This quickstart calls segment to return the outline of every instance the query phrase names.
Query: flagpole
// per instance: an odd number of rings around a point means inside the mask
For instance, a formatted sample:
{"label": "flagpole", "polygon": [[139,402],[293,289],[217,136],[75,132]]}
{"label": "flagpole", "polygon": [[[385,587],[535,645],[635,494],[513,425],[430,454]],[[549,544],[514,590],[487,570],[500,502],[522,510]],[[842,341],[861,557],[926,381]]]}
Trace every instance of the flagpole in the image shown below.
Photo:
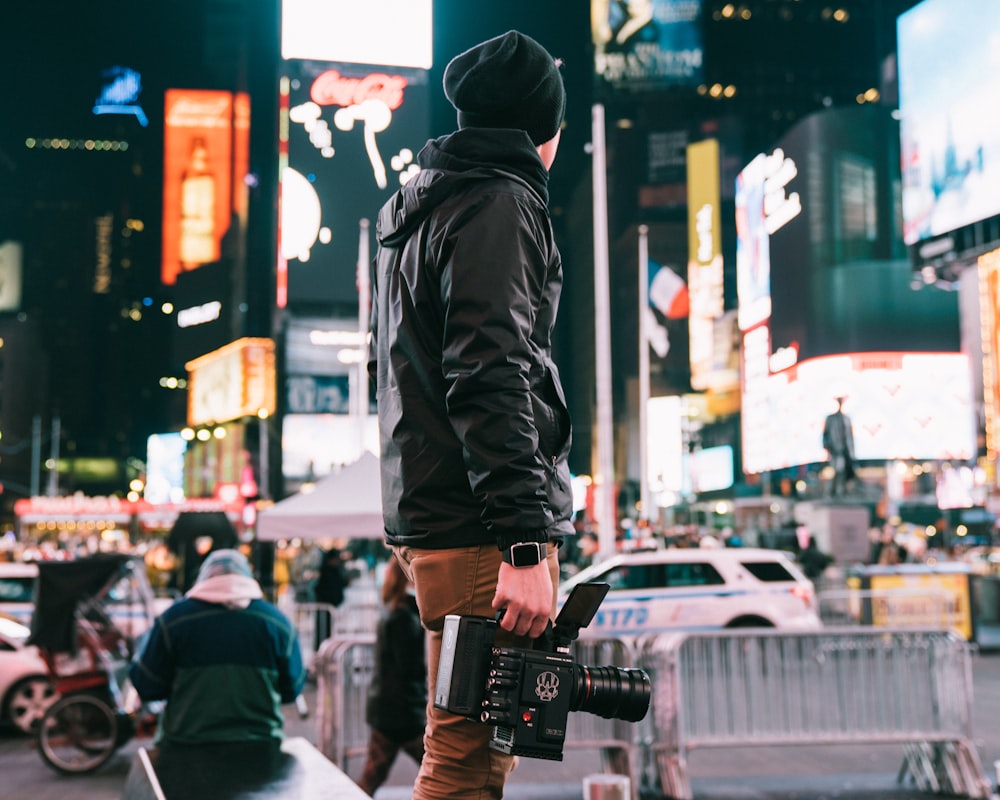
{"label": "flagpole", "polygon": [[648,469],[648,421],[647,417],[650,394],[650,367],[648,318],[650,313],[649,307],[648,226],[644,224],[638,228],[638,241],[639,307],[638,311],[639,349],[639,407],[638,411],[639,427],[640,510],[640,518],[648,521],[653,518]]}
{"label": "flagpole", "polygon": [[594,255],[596,421],[597,469],[594,477],[597,530],[600,558],[613,556],[616,550],[617,528],[617,516],[614,501],[615,482],[613,452],[613,402],[611,372],[611,342],[607,192],[607,175],[604,106],[596,103],[592,108],[592,156]]}
{"label": "flagpole", "polygon": [[368,339],[370,324],[370,307],[371,297],[369,272],[370,268],[369,220],[363,217],[359,222],[359,240],[357,270],[357,286],[359,295],[358,312],[358,350],[360,355],[356,367],[355,413],[357,417],[359,442],[359,456],[364,452],[366,427],[370,401],[369,390],[369,379],[367,371]]}

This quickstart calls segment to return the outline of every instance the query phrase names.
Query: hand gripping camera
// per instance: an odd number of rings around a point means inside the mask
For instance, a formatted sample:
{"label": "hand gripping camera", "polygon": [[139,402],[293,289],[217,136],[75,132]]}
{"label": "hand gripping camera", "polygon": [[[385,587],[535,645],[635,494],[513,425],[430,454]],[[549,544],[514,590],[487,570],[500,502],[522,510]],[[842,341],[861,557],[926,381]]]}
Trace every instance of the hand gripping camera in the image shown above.
{"label": "hand gripping camera", "polygon": [[434,699],[435,708],[495,726],[490,747],[512,755],[561,761],[569,711],[581,710],[609,719],[620,719],[632,722],[641,720],[648,712],[651,690],[648,674],[640,669],[625,669],[612,666],[596,667],[577,664],[569,651],[580,630],[589,624],[610,587],[605,583],[580,584],[572,591],[556,619],[529,649],[493,645],[498,619],[467,615],[448,615],[445,620],[442,647]]}

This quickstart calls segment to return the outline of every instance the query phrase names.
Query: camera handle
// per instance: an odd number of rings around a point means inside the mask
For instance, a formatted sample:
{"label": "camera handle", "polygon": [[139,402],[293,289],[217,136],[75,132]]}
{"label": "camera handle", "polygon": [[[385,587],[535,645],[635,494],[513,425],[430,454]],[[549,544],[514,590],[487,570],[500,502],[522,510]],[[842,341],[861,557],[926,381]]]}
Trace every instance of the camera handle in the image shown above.
{"label": "camera handle", "polygon": [[[554,623],[549,619],[541,636],[534,640],[531,649],[549,652],[568,653],[572,642],[578,638],[580,630],[590,624],[599,606],[610,589],[610,584],[601,582],[580,583],[573,588],[556,618]],[[500,609],[496,614],[495,619],[498,625],[506,610]]]}

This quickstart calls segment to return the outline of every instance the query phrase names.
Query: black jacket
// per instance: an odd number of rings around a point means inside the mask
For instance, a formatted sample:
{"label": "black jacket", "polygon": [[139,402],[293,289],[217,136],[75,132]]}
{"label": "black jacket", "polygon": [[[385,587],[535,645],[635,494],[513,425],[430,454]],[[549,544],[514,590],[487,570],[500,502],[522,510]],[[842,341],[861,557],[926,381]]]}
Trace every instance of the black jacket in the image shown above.
{"label": "black jacket", "polygon": [[379,244],[373,288],[371,371],[375,378],[381,438],[382,502],[388,544],[440,549],[496,542],[501,548],[518,541],[541,541],[571,533],[572,498],[567,458],[571,437],[570,421],[556,365],[551,360],[551,340],[562,283],[562,268],[546,205],[548,173],[523,130],[466,129],[428,143],[417,158],[422,170],[381,208],[376,231]]}

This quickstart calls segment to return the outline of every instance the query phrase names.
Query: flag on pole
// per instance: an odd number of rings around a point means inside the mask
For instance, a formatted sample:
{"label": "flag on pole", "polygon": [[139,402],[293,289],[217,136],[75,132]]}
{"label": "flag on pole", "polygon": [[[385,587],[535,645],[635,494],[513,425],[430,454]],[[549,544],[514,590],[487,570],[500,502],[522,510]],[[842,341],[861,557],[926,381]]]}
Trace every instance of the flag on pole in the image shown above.
{"label": "flag on pole", "polygon": [[687,319],[689,313],[689,297],[688,288],[685,281],[674,270],[649,259],[649,304],[669,320]]}

